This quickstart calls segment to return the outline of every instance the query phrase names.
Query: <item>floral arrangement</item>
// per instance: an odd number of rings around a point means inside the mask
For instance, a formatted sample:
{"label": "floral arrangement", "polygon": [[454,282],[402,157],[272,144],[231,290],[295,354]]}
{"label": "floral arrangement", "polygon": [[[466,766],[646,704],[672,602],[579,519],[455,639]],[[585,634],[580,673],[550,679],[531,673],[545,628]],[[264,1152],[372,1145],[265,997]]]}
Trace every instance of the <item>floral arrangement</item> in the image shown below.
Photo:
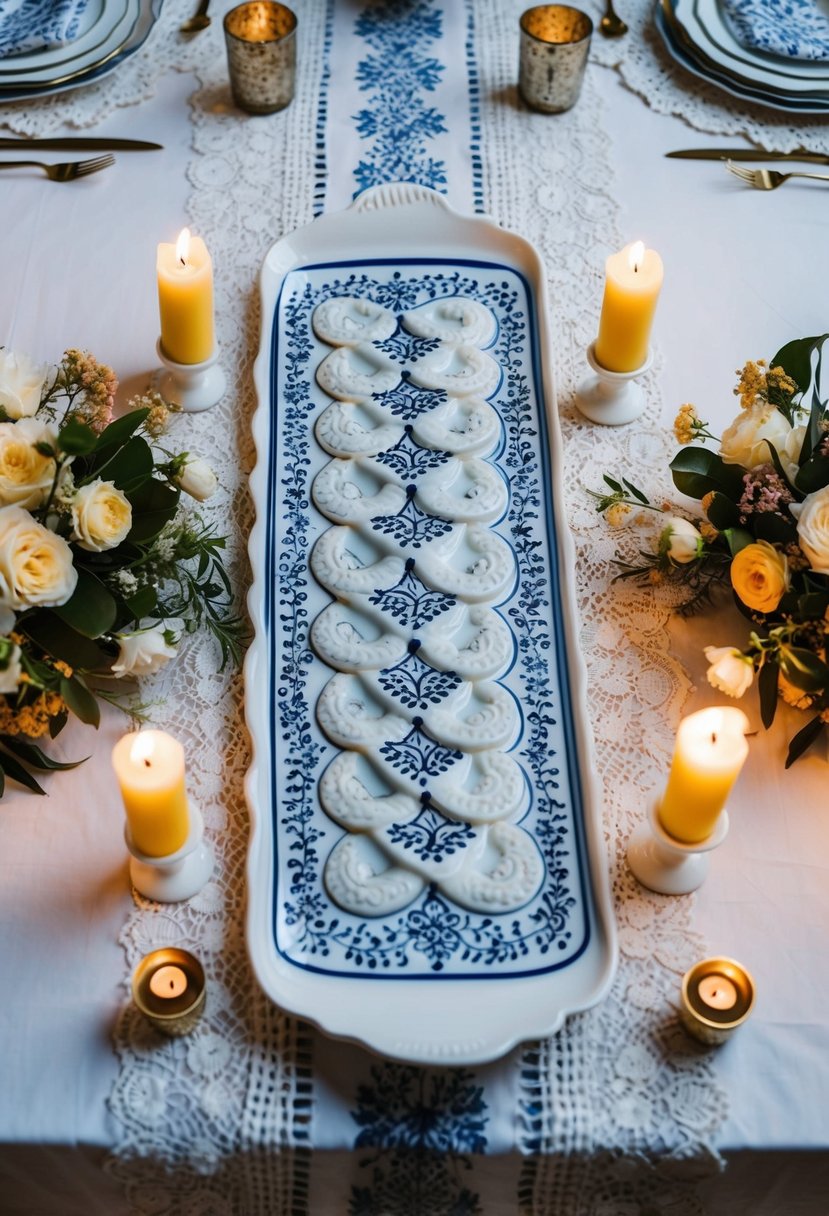
{"label": "floral arrangement", "polygon": [[[731,697],[741,697],[757,679],[763,724],[772,725],[779,699],[811,715],[789,744],[787,769],[829,726],[829,367],[824,367],[827,335],[789,342],[771,360],[746,363],[734,392],[740,399],[741,411],[717,441],[692,404],[681,406],[673,428],[682,448],[670,463],[676,489],[700,503],[701,515],[690,518],[674,513],[669,504],[655,505],[629,480],[605,476],[606,491],[589,491],[609,522],[618,524],[633,508],[664,513],[654,549],[640,551],[639,562],[619,561],[619,577],[659,583],[666,579],[682,581],[689,593],[682,610],[690,612],[709,599],[717,586],[731,587],[736,605],[753,625],[743,645],[706,648],[709,683]],[[704,445],[708,440],[719,444],[718,452]]]}
{"label": "floral arrangement", "polygon": [[216,636],[223,664],[238,657],[242,621],[231,612],[231,589],[220,555],[226,541],[181,501],[182,493],[201,503],[218,485],[211,467],[188,452],[172,454],[155,446],[167,426],[171,409],[155,391],[133,400],[125,416],[111,420],[117,381],[112,370],[79,350],[67,350],[57,368],[38,366],[25,356],[0,349],[0,796],[8,776],[39,793],[44,792],[30,770],[69,768],[47,757],[34,740],[58,735],[71,712],[86,723],[98,725],[101,699],[121,701],[115,681],[151,673],[175,655],[182,637],[205,625]]}

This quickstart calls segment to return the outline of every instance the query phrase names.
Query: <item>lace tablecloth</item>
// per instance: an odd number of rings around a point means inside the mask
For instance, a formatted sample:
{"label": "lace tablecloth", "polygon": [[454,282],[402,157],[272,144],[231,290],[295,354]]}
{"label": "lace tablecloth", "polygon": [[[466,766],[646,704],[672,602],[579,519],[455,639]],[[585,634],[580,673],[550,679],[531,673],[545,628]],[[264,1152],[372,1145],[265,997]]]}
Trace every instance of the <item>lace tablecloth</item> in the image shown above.
{"label": "lace tablecloth", "polygon": [[[717,1169],[716,1134],[728,1107],[709,1060],[678,1028],[675,1009],[679,976],[705,949],[690,927],[692,899],[667,900],[638,888],[624,864],[624,845],[668,759],[689,680],[671,653],[667,623],[671,605],[609,580],[618,539],[599,523],[583,492],[584,470],[636,468],[639,485],[662,485],[671,448],[653,404],[639,427],[611,431],[583,424],[571,401],[595,327],[605,256],[624,243],[599,90],[590,72],[578,107],[554,120],[524,110],[515,90],[518,4],[491,0],[305,0],[300,16],[298,91],[294,104],[275,121],[247,120],[229,105],[219,14],[207,33],[187,42],[174,33],[188,5],[169,0],[143,51],[105,83],[36,104],[5,107],[1,119],[15,131],[42,134],[65,123],[92,127],[114,108],[140,102],[168,68],[195,72],[189,219],[214,254],[219,342],[236,387],[214,412],[188,419],[193,443],[218,470],[236,586],[249,582],[244,547],[252,516],[245,480],[251,465],[252,362],[258,346],[257,274],[272,242],[321,211],[342,207],[363,185],[410,175],[447,192],[458,207],[485,211],[537,244],[549,269],[570,525],[576,540],[578,595],[592,709],[621,952],[619,974],[608,1000],[547,1042],[528,1044],[488,1069],[423,1072],[332,1043],[284,1015],[260,994],[246,959],[243,916],[247,816],[241,787],[249,758],[239,673],[214,674],[212,657],[197,639],[153,691],[159,725],[170,725],[186,747],[193,795],[201,806],[219,864],[213,881],[188,905],[160,908],[139,902],[123,931],[125,1003],[115,1036],[121,1069],[110,1100],[119,1131],[107,1169],[126,1187],[134,1213],[320,1211],[364,1213],[512,1211],[517,1194],[527,1212],[628,1213],[651,1207],[680,1215],[701,1210],[686,1180]],[[625,81],[653,105],[709,131],[829,145],[826,126],[757,118],[684,78],[680,89],[647,23],[649,4],[629,3],[635,35],[619,44],[594,44],[594,60],[618,66]],[[209,1010],[191,1038],[160,1043],[126,1001],[126,977],[142,954],[166,943],[190,947],[204,960],[212,982]],[[308,1150],[319,1145],[363,1148],[348,1167],[313,1174]],[[402,148],[393,128],[403,90],[418,114]],[[515,1154],[496,1183],[491,1179],[486,1154]],[[143,1158],[159,1160],[173,1171],[175,1187],[150,1172]],[[655,403],[658,361],[646,384]]]}

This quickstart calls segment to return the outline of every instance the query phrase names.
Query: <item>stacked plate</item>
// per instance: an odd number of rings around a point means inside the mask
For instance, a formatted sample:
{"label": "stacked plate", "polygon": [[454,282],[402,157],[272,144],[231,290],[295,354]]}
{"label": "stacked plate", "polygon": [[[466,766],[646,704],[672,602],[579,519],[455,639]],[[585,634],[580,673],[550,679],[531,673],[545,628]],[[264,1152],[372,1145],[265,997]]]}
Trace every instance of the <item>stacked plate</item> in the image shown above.
{"label": "stacked plate", "polygon": [[[729,12],[722,0],[657,0],[655,24],[671,56],[691,72],[736,97],[794,113],[829,113],[829,42],[823,47],[817,35],[810,40],[793,38],[787,43],[769,39],[757,20],[753,21],[750,5],[728,0]],[[800,0],[804,4],[817,8],[813,0]],[[825,52],[828,58],[814,57]]]}
{"label": "stacked plate", "polygon": [[[143,44],[159,14],[163,0],[89,0],[81,9],[77,23],[67,41],[57,42],[46,37],[39,40],[36,29],[32,31],[32,49],[0,57],[0,103],[35,98],[95,82],[116,68]],[[17,29],[15,34],[26,33]]]}

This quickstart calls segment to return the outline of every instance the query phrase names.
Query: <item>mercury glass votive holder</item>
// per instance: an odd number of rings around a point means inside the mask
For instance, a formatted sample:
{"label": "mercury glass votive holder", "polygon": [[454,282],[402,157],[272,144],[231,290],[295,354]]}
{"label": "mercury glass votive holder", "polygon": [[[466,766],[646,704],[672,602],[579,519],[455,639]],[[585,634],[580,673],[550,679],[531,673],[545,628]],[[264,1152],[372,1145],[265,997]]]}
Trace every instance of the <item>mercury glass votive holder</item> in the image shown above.
{"label": "mercury glass votive holder", "polygon": [[[156,950],[142,958],[135,969],[132,979],[132,993],[134,1002],[139,1011],[154,1028],[171,1037],[178,1037],[190,1033],[202,1015],[206,996],[205,974],[201,964],[195,956],[183,949],[168,947]],[[157,984],[153,980],[171,976],[169,990],[166,984]]]}
{"label": "mercury glass votive holder", "polygon": [[296,69],[296,41],[297,17],[286,5],[268,0],[252,0],[231,9],[223,19],[231,89],[235,104],[249,114],[269,114],[287,107],[294,97]]}
{"label": "mercury glass votive holder", "polygon": [[690,969],[683,977],[681,991],[680,1018],[687,1031],[694,1037],[709,1046],[717,1046],[725,1042],[748,1018],[754,1005],[755,989],[753,978],[741,964],[727,957],[716,957],[703,960]]}
{"label": "mercury glass votive holder", "polygon": [[544,113],[559,113],[570,109],[577,101],[582,85],[593,27],[592,19],[580,10],[566,5],[539,5],[525,11],[520,19],[519,92],[528,106]]}

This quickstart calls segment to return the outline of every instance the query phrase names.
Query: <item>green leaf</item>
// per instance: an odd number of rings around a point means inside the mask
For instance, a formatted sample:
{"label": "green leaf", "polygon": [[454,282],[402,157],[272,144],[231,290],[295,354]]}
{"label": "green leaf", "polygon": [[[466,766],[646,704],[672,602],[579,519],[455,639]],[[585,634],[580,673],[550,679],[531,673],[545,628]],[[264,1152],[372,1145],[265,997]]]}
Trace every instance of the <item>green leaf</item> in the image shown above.
{"label": "green leaf", "polygon": [[622,493],[623,489],[622,485],[607,474],[603,474],[603,479],[608,486],[615,492]]}
{"label": "green leaf", "polygon": [[738,465],[727,465],[719,455],[704,448],[690,446],[681,449],[670,463],[674,482],[679,491],[693,498],[701,499],[709,492],[721,492],[734,502],[738,501],[743,493],[743,470]]}
{"label": "green leaf", "polygon": [[58,714],[54,715],[49,718],[49,734],[52,739],[56,738],[64,728],[68,720],[68,713],[64,710]]}
{"label": "green leaf", "polygon": [[820,737],[826,725],[819,715],[814,718],[794,736],[790,742],[785,766],[786,770]]}
{"label": "green leaf", "polygon": [[72,667],[93,670],[107,669],[111,664],[111,656],[92,640],[79,633],[51,610],[44,610],[25,617],[16,627],[50,655],[69,663]]}
{"label": "green leaf", "polygon": [[90,757],[74,762],[59,762],[45,755],[40,748],[31,743],[15,738],[3,736],[2,741],[4,746],[32,767],[46,771],[63,771],[73,769],[86,761]]}
{"label": "green leaf", "polygon": [[62,678],[60,686],[60,693],[70,710],[83,722],[98,727],[100,720],[100,710],[97,700],[80,677],[74,675],[70,678]]}
{"label": "green leaf", "polygon": [[149,413],[149,409],[133,410],[124,416],[112,421],[98,437],[94,452],[96,456],[114,447],[123,446],[145,420]]}
{"label": "green leaf", "polygon": [[124,600],[125,605],[134,619],[138,621],[152,613],[157,606],[158,598],[156,589],[149,585],[139,589],[135,594]]}
{"label": "green leaf", "polygon": [[811,456],[800,468],[795,479],[796,488],[806,494],[813,493],[829,483],[829,456],[820,454]]}
{"label": "green leaf", "polygon": [[772,512],[762,512],[751,517],[756,537],[772,544],[787,545],[796,539],[796,526],[793,516],[790,521]]}
{"label": "green leaf", "polygon": [[628,480],[623,478],[624,485],[630,492],[632,496],[645,505],[649,505],[649,501],[646,495]]}
{"label": "green leaf", "polygon": [[739,526],[740,522],[740,513],[735,503],[724,494],[716,491],[707,508],[706,515],[711,524],[720,531]]}
{"label": "green leaf", "polygon": [[97,441],[97,436],[91,428],[75,419],[70,418],[60,430],[58,434],[58,445],[66,454],[83,456],[88,454],[95,448]]}
{"label": "green leaf", "polygon": [[102,582],[87,570],[78,568],[78,582],[74,593],[67,603],[52,611],[79,633],[89,638],[96,638],[111,629],[116,618],[117,606],[114,597]]}
{"label": "green leaf", "polygon": [[828,336],[824,334],[819,336],[796,339],[786,344],[775,354],[770,363],[770,367],[782,366],[787,375],[793,379],[801,392],[805,392],[811,381],[811,352]]}
{"label": "green leaf", "polygon": [[758,678],[758,686],[762,721],[765,728],[769,729],[773,722],[776,712],[778,701],[778,666],[775,661],[767,660],[761,668]]}
{"label": "green leaf", "polygon": [[781,669],[788,680],[797,688],[809,693],[822,691],[829,683],[829,667],[814,653],[804,648],[787,646],[781,646],[779,653],[779,661]]}
{"label": "green leaf", "polygon": [[829,592],[808,592],[798,597],[797,612],[799,617],[804,620],[812,620],[824,618],[829,604]]}
{"label": "green leaf", "polygon": [[153,475],[154,459],[150,445],[141,437],[136,436],[131,438],[122,446],[113,451],[103,462],[94,465],[94,476],[114,483],[116,487],[128,494],[137,489]]}
{"label": "green leaf", "polygon": [[45,791],[31,774],[11,755],[0,752],[0,766],[6,775],[35,793],[45,796]]}
{"label": "green leaf", "polygon": [[749,544],[753,543],[754,539],[751,533],[741,528],[728,528],[723,530],[723,535],[729,548],[732,558],[739,552]]}
{"label": "green leaf", "polygon": [[143,484],[140,488],[128,495],[133,508],[133,527],[127,539],[130,543],[146,542],[153,539],[175,515],[179,505],[180,491],[167,483],[152,479]]}

